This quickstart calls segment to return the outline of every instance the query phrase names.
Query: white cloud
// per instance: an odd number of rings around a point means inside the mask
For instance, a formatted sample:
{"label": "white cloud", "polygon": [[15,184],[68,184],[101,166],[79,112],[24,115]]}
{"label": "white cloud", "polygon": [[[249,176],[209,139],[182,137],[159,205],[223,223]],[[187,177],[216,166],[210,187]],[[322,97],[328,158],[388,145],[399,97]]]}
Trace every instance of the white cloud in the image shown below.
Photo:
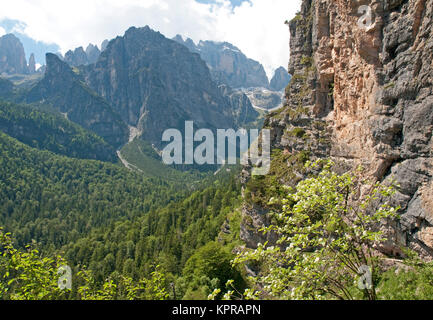
{"label": "white cloud", "polygon": [[246,55],[264,64],[268,74],[281,65],[287,66],[289,59],[289,31],[284,21],[293,17],[300,6],[300,0],[253,0],[233,9],[228,0],[216,0],[217,4],[200,4],[193,0],[77,0],[73,1],[59,0],[16,0],[3,3],[0,18],[19,19],[27,24],[25,33],[36,40],[59,44],[63,52],[79,46],[86,46],[89,42],[99,44],[105,39],[109,39],[122,34],[131,26],[141,27],[147,25],[169,37],[179,34],[189,37],[196,41],[203,40],[228,41],[239,47]]}
{"label": "white cloud", "polygon": [[1,26],[0,29],[0,37],[6,34],[6,32]]}

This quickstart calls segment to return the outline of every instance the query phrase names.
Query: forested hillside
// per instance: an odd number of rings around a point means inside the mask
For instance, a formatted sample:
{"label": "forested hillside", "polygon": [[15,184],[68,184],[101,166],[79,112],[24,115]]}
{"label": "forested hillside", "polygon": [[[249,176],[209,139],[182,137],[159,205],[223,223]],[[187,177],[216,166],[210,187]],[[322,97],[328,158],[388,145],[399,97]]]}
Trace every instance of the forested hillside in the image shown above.
{"label": "forested hillside", "polygon": [[[31,244],[46,254],[61,252],[71,266],[88,266],[93,273],[98,284],[114,273],[126,275],[136,279],[150,275],[156,265],[160,265],[166,273],[182,280],[183,270],[189,258],[200,248],[216,240],[227,218],[236,214],[234,209],[240,205],[240,185],[234,178],[237,170],[221,172],[218,176],[210,175],[203,180],[193,181],[197,176],[191,175],[189,187],[185,188],[188,173],[177,173],[184,179],[178,181],[147,177],[116,165],[97,161],[74,159],[35,149],[21,143],[5,134],[0,132],[0,193],[0,210],[4,213],[0,218],[0,224],[7,231],[12,231],[18,247],[24,248],[27,244]],[[215,244],[221,252],[223,261],[211,259],[210,264],[225,263],[228,273],[222,281],[232,278],[230,261],[232,257],[229,248],[224,249],[222,244]],[[199,283],[191,287],[186,283],[181,282],[179,292],[199,290],[203,285]],[[214,280],[214,275],[209,275],[209,281]],[[200,298],[210,293],[209,288]],[[200,279],[209,270],[203,270]],[[229,244],[235,243],[230,239]]]}
{"label": "forested hillside", "polygon": [[63,155],[75,158],[99,160],[113,162],[118,161],[114,148],[109,145],[100,137],[67,120],[62,115],[44,111],[39,108],[0,101],[0,130],[7,134],[28,145],[38,149],[51,151],[57,154]]}
{"label": "forested hillside", "polygon": [[4,214],[0,218],[0,224],[14,231],[19,244],[24,245],[34,240],[46,247],[58,248],[81,237],[96,227],[108,226],[111,222],[139,216],[159,206],[181,197],[181,189],[157,179],[149,179],[112,164],[93,161],[73,159],[55,155],[49,152],[33,149],[0,132],[1,169],[0,208]]}

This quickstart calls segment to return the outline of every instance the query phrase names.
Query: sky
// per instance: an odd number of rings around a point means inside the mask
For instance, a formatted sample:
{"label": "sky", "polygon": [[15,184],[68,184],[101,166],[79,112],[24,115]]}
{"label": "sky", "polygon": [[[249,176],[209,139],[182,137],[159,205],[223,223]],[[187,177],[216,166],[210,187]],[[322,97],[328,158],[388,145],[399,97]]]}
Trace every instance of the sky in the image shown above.
{"label": "sky", "polygon": [[[262,63],[267,71],[268,76],[272,76],[274,70],[280,66],[287,67],[289,60],[289,27],[283,23],[293,18],[300,7],[300,0],[123,0],[15,0],[3,2],[0,14],[0,35],[12,31],[20,33],[40,43],[51,44],[52,48],[58,45],[62,53],[80,46],[86,47],[90,43],[100,45],[103,40],[110,39],[123,34],[130,26],[141,27],[146,25],[170,38],[178,34],[193,39],[196,43],[200,40],[227,41],[238,47],[249,57]],[[10,20],[19,21],[14,30],[2,23]]]}

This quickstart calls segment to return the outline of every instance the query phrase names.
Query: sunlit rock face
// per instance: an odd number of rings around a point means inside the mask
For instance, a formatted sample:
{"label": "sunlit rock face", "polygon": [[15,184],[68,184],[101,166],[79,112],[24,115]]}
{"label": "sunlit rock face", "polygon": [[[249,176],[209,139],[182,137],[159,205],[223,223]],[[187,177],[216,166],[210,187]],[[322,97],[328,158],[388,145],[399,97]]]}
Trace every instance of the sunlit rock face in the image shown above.
{"label": "sunlit rock face", "polygon": [[[416,250],[426,259],[433,258],[433,211],[431,203],[433,192],[433,163],[432,159],[433,99],[433,0],[384,1],[303,0],[301,13],[290,23],[291,39],[291,59],[288,72],[294,76],[286,90],[286,107],[270,115],[264,124],[273,129],[273,146],[287,153],[310,152],[311,158],[332,157],[341,168],[350,169],[362,165],[366,170],[366,178],[384,183],[394,177],[401,186],[393,199],[393,204],[401,206],[402,219],[385,227],[390,240],[380,249],[386,253],[398,256],[402,254],[400,246],[408,246]],[[367,5],[371,11],[371,22],[365,19],[365,11],[360,10],[361,5]],[[290,177],[277,177],[286,184],[294,184]],[[295,129],[303,132],[302,138],[292,135]],[[287,170],[292,172],[290,162]]]}

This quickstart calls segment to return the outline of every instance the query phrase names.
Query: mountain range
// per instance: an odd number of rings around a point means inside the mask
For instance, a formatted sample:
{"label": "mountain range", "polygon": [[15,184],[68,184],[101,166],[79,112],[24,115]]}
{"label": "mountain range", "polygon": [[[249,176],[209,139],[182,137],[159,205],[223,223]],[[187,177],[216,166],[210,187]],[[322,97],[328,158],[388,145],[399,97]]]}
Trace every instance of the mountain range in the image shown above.
{"label": "mountain range", "polygon": [[[29,80],[26,86],[14,86],[10,81],[2,79],[1,88],[3,98],[11,98],[14,102],[48,106],[67,119],[98,135],[113,147],[119,149],[135,137],[139,138],[159,148],[162,147],[161,138],[164,131],[170,128],[183,130],[185,121],[192,120],[197,128],[217,129],[240,128],[258,120],[259,114],[252,106],[246,95],[214,80],[208,67],[199,54],[193,53],[184,46],[148,28],[133,28],[126,31],[125,35],[114,39],[105,44],[105,49],[101,53],[97,46],[89,45],[86,50],[79,48],[67,53],[64,58],[56,54],[47,53],[43,78],[20,80],[20,84]],[[4,39],[12,39],[14,50],[20,53],[18,61],[8,58],[4,59],[7,63],[9,73],[28,73],[23,48],[18,39],[11,34]],[[4,52],[9,52],[10,46],[3,46]]]}

